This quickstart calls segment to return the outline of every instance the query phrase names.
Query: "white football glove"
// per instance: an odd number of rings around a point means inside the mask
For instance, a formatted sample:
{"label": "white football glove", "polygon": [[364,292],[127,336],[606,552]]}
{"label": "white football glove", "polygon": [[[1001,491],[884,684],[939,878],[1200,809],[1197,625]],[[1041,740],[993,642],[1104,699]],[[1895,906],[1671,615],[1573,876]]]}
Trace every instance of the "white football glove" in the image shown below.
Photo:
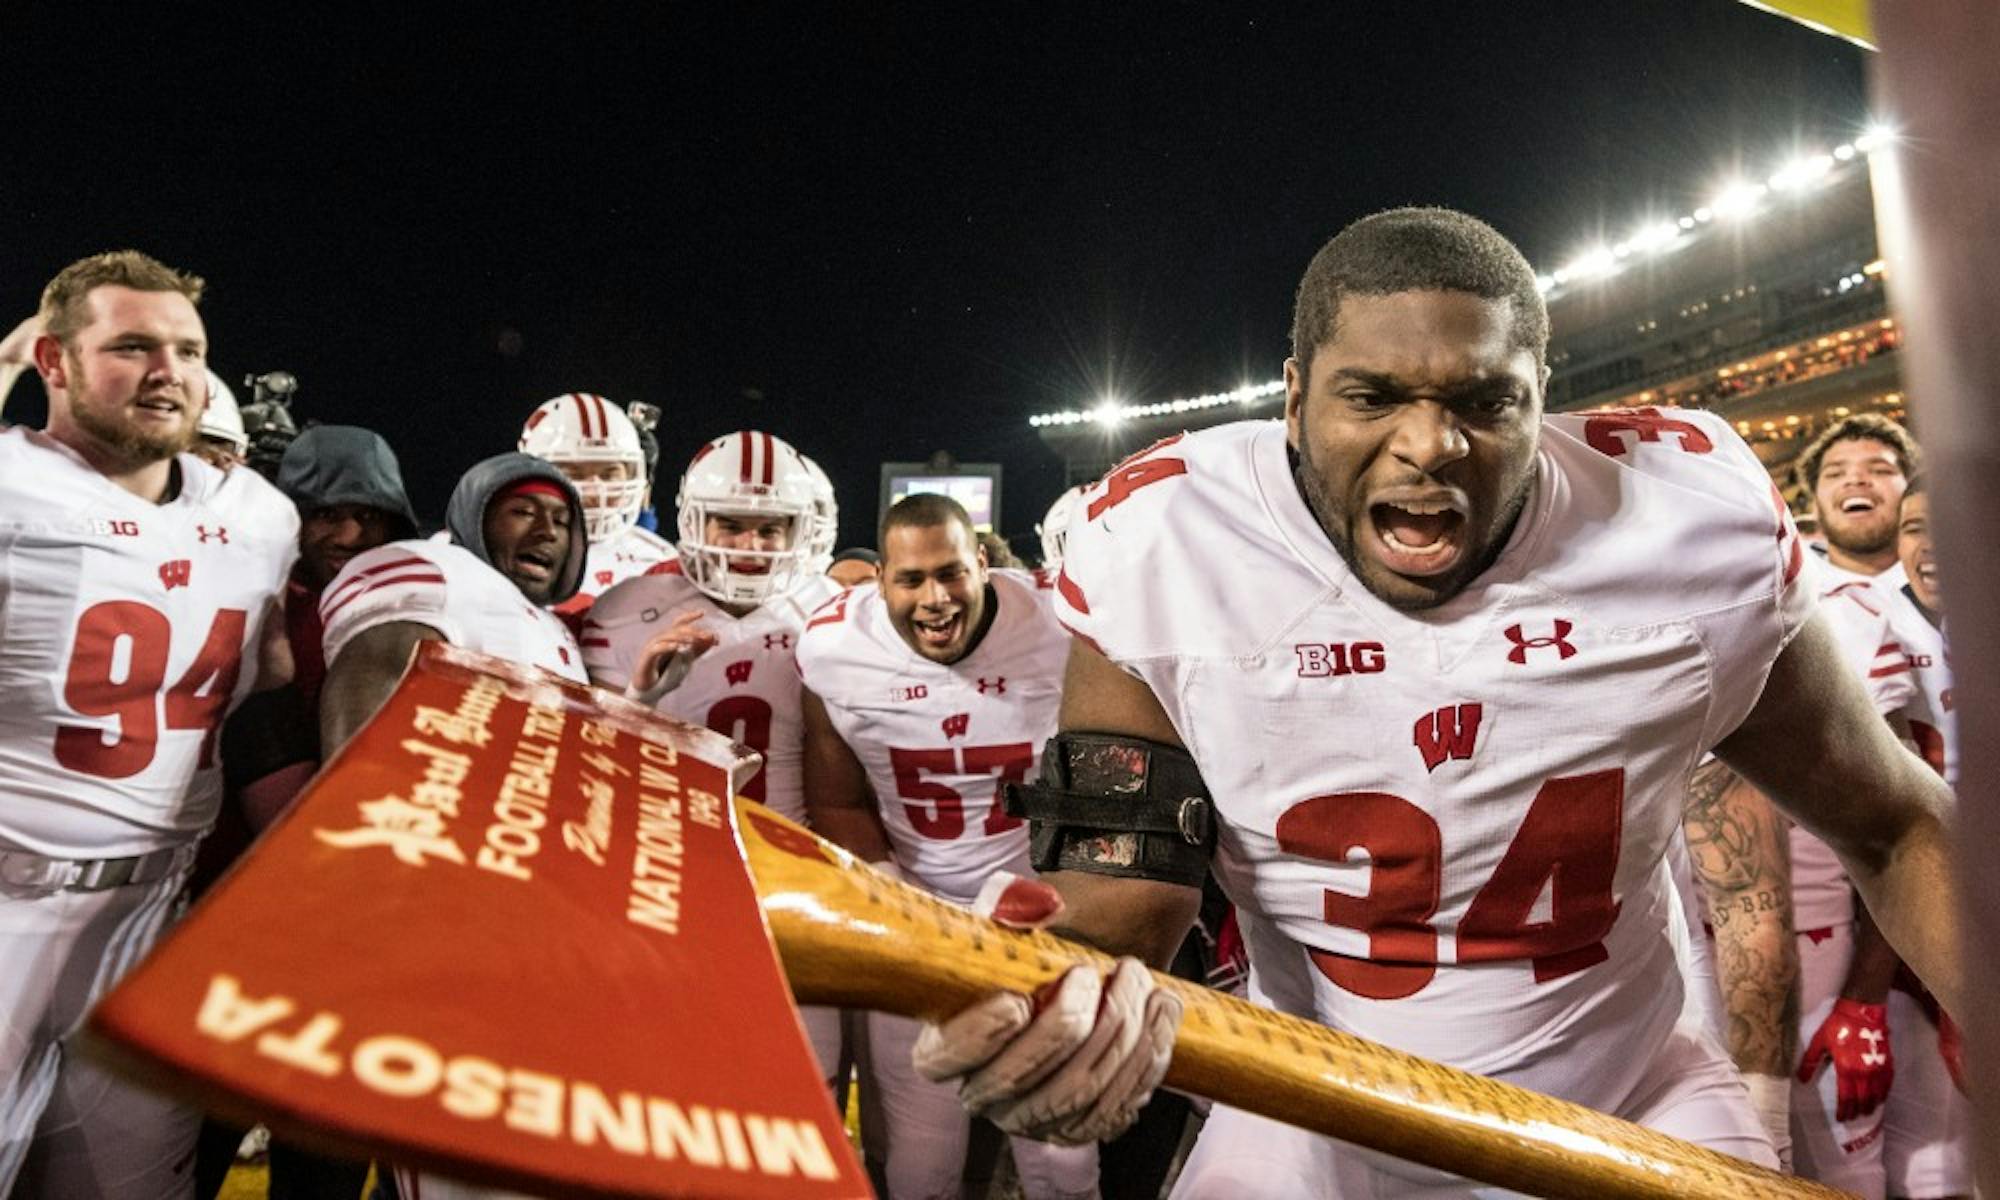
{"label": "white football glove", "polygon": [[[1141,961],[1121,957],[1107,981],[1095,968],[1078,966],[1030,997],[1004,992],[985,997],[939,1025],[925,1024],[913,1050],[913,1066],[928,1079],[957,1084],[963,1106],[1009,1132],[1065,1145],[1086,1144],[1116,1136],[1131,1124],[1166,1072],[1182,1011],[1180,998],[1159,986]],[[1061,896],[1047,885],[1000,872],[987,882],[974,909],[1014,928],[1037,928],[1054,919],[1061,909]]]}

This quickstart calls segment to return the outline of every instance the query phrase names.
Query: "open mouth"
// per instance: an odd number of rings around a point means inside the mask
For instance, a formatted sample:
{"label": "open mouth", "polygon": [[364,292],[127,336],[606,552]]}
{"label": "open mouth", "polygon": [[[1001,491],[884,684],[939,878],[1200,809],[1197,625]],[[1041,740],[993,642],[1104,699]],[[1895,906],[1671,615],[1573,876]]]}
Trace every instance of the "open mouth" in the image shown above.
{"label": "open mouth", "polygon": [[1855,495],[1847,498],[1840,503],[1839,510],[1842,514],[1871,513],[1877,508],[1877,503],[1872,498],[1861,495]]}
{"label": "open mouth", "polygon": [[1926,590],[1935,592],[1940,586],[1939,575],[1936,566],[1933,562],[1925,561],[1918,564],[1914,573],[1916,579]]}
{"label": "open mouth", "polygon": [[556,564],[552,555],[543,550],[524,550],[516,553],[514,559],[516,572],[537,580],[547,580],[553,578]]}
{"label": "open mouth", "polygon": [[1407,576],[1430,576],[1448,570],[1460,560],[1464,551],[1466,518],[1462,505],[1453,498],[1411,498],[1371,504],[1369,509],[1377,558],[1392,571]]}
{"label": "open mouth", "polygon": [[950,647],[956,640],[963,623],[963,612],[930,621],[913,617],[911,624],[921,645],[941,649]]}
{"label": "open mouth", "polygon": [[178,417],[184,410],[184,405],[181,401],[165,396],[144,397],[136,401],[135,407],[144,413]]}

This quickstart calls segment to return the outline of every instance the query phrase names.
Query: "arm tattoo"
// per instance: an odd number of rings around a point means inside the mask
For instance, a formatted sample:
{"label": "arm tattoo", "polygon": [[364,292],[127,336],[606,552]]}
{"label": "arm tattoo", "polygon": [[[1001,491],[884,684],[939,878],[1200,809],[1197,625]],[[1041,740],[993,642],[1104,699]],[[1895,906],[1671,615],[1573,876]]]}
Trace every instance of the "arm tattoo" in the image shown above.
{"label": "arm tattoo", "polygon": [[1707,900],[1715,932],[1716,972],[1723,995],[1729,1050],[1741,1070],[1784,1075],[1792,1070],[1797,1018],[1797,962],[1791,915],[1790,866],[1786,829],[1770,802],[1720,761],[1712,761],[1697,769],[1689,783],[1684,825],[1695,877]]}

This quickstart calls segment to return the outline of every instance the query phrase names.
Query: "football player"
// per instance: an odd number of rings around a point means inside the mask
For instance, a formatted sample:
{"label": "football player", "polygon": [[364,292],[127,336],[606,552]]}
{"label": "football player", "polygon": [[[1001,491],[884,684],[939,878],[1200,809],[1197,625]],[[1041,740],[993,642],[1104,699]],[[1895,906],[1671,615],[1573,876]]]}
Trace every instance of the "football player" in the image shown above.
{"label": "football player", "polygon": [[[964,508],[945,496],[917,493],[890,507],[879,530],[883,572],[876,586],[847,590],[812,616],[797,659],[804,684],[807,814],[817,831],[868,861],[955,904],[970,906],[994,872],[1030,873],[1026,827],[1001,806],[1001,787],[1030,776],[1054,724],[1068,637],[1053,616],[1043,576],[991,569]],[[918,1076],[911,1062],[919,1024],[887,1013],[866,1016],[870,1054],[884,1118],[888,1195],[899,1200],[957,1194],[971,1126],[950,1089]],[[1095,1192],[1096,1148],[1085,1137],[1074,1147],[1016,1139],[1015,1164],[1029,1198],[1090,1195]]]}
{"label": "football player", "polygon": [[[605,592],[586,616],[581,640],[587,668],[598,685],[621,689],[673,717],[723,733],[759,752],[763,764],[739,790],[798,822],[807,818],[801,780],[803,730],[794,653],[810,612],[839,589],[808,561],[830,538],[821,531],[824,497],[805,458],[785,441],[759,431],[740,431],[711,440],[697,452],[680,481],[677,497],[678,557]],[[839,1010],[808,1007],[802,1019],[830,1082],[837,1074],[842,1051]]]}
{"label": "football player", "polygon": [[650,486],[644,447],[639,432],[624,410],[604,397],[587,393],[571,393],[543,402],[526,420],[517,449],[555,464],[575,486],[585,506],[590,551],[583,579],[575,595],[558,607],[565,614],[580,613],[611,586],[672,558],[674,550],[665,540],[638,522],[647,505]]}
{"label": "football player", "polygon": [[461,477],[447,505],[446,530],[450,540],[412,539],[387,543],[353,557],[322,593],[320,605],[327,673],[321,692],[322,744],[328,757],[368,720],[396,686],[418,641],[433,639],[541,668],[576,682],[587,682],[581,651],[565,622],[552,611],[579,589],[587,553],[582,500],[566,475],[545,460],[510,452],[479,462]]}
{"label": "football player", "polygon": [[131,1087],[73,1057],[69,1040],[93,1002],[148,951],[172,916],[202,833],[215,821],[222,783],[215,745],[224,715],[254,686],[257,638],[275,610],[290,546],[216,503],[226,477],[189,452],[206,401],[206,333],[196,307],[203,283],[132,250],[95,255],[66,267],[44,290],[32,357],[51,400],[46,432],[10,429],[0,434],[0,816],[0,1084],[0,1196],[185,1197],[198,1115]]}
{"label": "football player", "polygon": [[[1514,247],[1483,222],[1445,209],[1400,209],[1357,221],[1319,251],[1299,286],[1283,423],[1234,423],[1167,441],[1122,463],[1089,490],[1066,544],[1057,607],[1075,634],[1058,735],[1022,805],[1069,909],[1057,927],[1100,947],[1162,961],[1188,926],[1209,868],[1237,905],[1257,999],[1388,1045],[1580,1103],[1771,1166],[1776,1160],[1732,1065],[1702,1029],[1683,982],[1687,934],[1664,861],[1693,766],[1710,748],[1833,846],[1898,947],[1950,1007],[1958,995],[1956,906],[1943,829],[1951,795],[1875,713],[1821,621],[1804,551],[1762,465],[1724,421],[1699,411],[1641,409],[1545,416],[1547,314],[1532,271]],[[1143,979],[1118,998],[1123,975],[1073,1008],[997,993],[930,1031],[930,1068],[1021,1129],[1043,1133],[1131,1099],[1163,1069],[1172,1007]],[[1187,1196],[1478,1195],[1476,1185],[1218,1106],[1178,1185]],[[1102,1074],[1062,1070],[1027,1085],[998,1077],[1022,1045],[1089,1045]],[[1187,810],[1206,797],[1214,835],[1191,844]]]}

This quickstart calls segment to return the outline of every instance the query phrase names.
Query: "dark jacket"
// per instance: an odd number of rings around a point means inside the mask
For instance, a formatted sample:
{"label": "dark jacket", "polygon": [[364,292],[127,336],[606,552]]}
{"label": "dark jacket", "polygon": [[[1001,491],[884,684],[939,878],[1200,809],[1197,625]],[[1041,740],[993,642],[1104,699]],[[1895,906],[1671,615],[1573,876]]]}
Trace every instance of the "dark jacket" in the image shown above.
{"label": "dark jacket", "polygon": [[491,558],[484,541],[483,530],[485,515],[495,495],[508,486],[526,479],[546,480],[560,488],[571,510],[571,535],[567,555],[549,602],[549,608],[562,603],[578,593],[585,571],[588,546],[584,507],[574,486],[558,468],[542,459],[512,451],[478,462],[463,475],[449,499],[446,512],[446,528],[452,540],[491,565]]}
{"label": "dark jacket", "polygon": [[351,426],[325,425],[307,428],[286,449],[276,477],[276,486],[296,504],[303,516],[313,510],[340,504],[365,505],[394,515],[404,527],[392,535],[390,541],[417,537],[417,524],[396,457],[383,437],[370,430]]}

